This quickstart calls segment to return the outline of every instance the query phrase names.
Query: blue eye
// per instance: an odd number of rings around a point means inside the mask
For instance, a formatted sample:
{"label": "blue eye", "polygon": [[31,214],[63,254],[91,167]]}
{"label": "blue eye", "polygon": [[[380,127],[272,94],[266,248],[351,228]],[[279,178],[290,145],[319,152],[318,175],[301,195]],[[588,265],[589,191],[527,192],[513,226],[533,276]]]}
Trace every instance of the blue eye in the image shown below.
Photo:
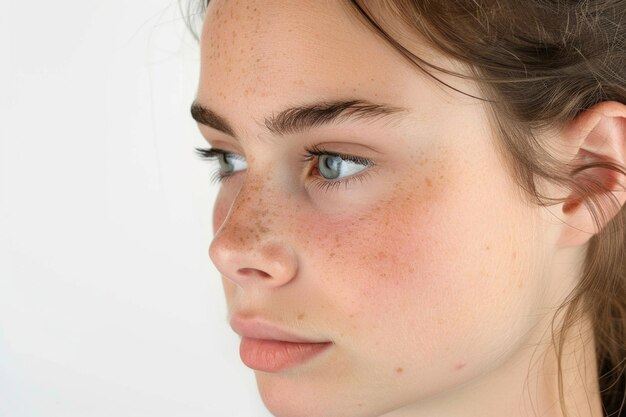
{"label": "blue eye", "polygon": [[218,159],[222,172],[227,175],[247,168],[247,164],[244,157],[240,155],[232,153],[218,153]]}
{"label": "blue eye", "polygon": [[224,181],[231,177],[234,173],[247,168],[247,164],[245,158],[238,154],[229,152],[215,148],[205,149],[207,148],[195,148],[196,152],[203,160],[217,160],[219,164],[219,168],[214,173],[212,177],[212,183]]}
{"label": "blue eye", "polygon": [[[314,146],[310,148],[305,148],[306,153],[302,155],[302,162],[310,161],[317,158],[313,172],[319,172],[320,176],[312,175],[313,178],[312,182],[315,186],[326,190],[338,187],[342,184],[347,185],[351,181],[355,180],[364,181],[366,176],[365,174],[355,175],[369,167],[375,165],[371,160],[356,156],[327,151],[318,146]],[[214,148],[208,149],[196,148],[196,152],[202,159],[209,160],[213,160],[217,159],[219,163],[219,169],[214,173],[212,182],[223,182],[227,180],[236,172],[247,168],[247,164],[244,157],[237,154]]]}
{"label": "blue eye", "polygon": [[368,167],[361,164],[353,162],[340,156],[324,154],[319,156],[317,167],[320,173],[324,178],[331,179],[335,179],[352,175],[361,171]]}
{"label": "blue eye", "polygon": [[[328,151],[317,145],[305,149],[307,153],[303,155],[303,161],[309,161],[317,157],[315,167],[315,171],[319,172],[320,176],[314,176],[312,183],[315,187],[325,190],[335,189],[342,185],[346,187],[351,182],[356,180],[363,182],[367,177],[368,172],[366,169],[375,165],[373,161],[363,157]],[[362,171],[366,172],[359,174]]]}

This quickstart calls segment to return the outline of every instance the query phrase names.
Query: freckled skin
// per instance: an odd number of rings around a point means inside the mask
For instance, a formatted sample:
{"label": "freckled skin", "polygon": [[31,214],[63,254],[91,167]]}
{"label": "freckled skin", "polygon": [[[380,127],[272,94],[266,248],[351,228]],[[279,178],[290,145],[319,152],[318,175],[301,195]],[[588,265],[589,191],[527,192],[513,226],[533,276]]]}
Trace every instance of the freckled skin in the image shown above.
{"label": "freckled skin", "polygon": [[[543,222],[545,213],[521,200],[493,145],[488,116],[481,103],[442,89],[405,62],[389,47],[345,12],[338,2],[296,1],[211,1],[202,35],[202,58],[198,101],[224,114],[240,136],[238,141],[211,129],[200,127],[214,146],[247,156],[248,169],[233,176],[220,190],[214,207],[211,258],[222,274],[229,312],[250,311],[307,335],[336,343],[328,355],[297,368],[277,373],[255,372],[261,397],[272,413],[279,417],[418,416],[431,396],[459,395],[457,387],[482,378],[526,352],[521,347],[537,338],[551,290],[545,275],[550,268],[547,248],[557,237]],[[411,108],[405,123],[397,125],[355,123],[347,127],[324,127],[307,136],[259,140],[265,133],[257,121],[287,106],[311,100],[355,97]],[[361,155],[361,144],[374,146],[381,152],[367,155],[378,163],[367,180],[329,191],[307,188],[300,179],[307,167],[298,163],[303,144],[317,141],[352,145],[346,153]],[[480,95],[474,84],[439,74],[442,79],[472,94]]]}

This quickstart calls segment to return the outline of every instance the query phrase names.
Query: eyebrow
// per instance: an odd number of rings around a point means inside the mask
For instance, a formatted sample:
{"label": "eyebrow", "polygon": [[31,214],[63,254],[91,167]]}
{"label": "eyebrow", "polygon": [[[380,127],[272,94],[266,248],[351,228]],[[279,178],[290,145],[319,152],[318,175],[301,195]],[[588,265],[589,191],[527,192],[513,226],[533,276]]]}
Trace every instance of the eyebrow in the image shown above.
{"label": "eyebrow", "polygon": [[[405,108],[373,103],[369,101],[355,99],[353,100],[323,101],[288,108],[265,118],[264,126],[269,132],[282,136],[289,134],[297,134],[324,125],[343,122],[350,120],[376,120],[409,111]],[[236,138],[235,131],[226,119],[202,104],[194,101],[191,106],[191,116],[196,122],[213,128]]]}

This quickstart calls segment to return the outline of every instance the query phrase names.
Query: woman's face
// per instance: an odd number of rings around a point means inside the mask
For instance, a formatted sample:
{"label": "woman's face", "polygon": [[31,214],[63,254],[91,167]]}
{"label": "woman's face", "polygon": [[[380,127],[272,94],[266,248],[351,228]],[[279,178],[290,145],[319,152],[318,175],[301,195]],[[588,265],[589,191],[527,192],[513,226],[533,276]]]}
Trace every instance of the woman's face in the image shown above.
{"label": "woman's face", "polygon": [[[485,104],[448,89],[417,70],[338,2],[269,0],[261,1],[213,0],[209,6],[202,35],[202,63],[197,102],[219,114],[232,128],[230,134],[203,124],[199,127],[211,146],[242,156],[231,164],[235,172],[221,185],[213,213],[214,238],[208,253],[222,275],[229,314],[262,318],[310,339],[334,343],[324,353],[299,366],[275,372],[255,371],[261,398],[276,416],[379,416],[427,399],[457,392],[465,382],[478,380],[519,354],[533,336],[533,327],[543,319],[550,255],[556,239],[540,210],[527,203],[497,154]],[[290,107],[357,100],[392,108],[373,116],[362,107],[346,110],[334,121],[309,127],[305,120],[289,131],[278,133],[280,112]],[[303,159],[310,147],[364,158],[373,164],[355,162],[331,156]],[[467,93],[481,95],[472,82],[437,74],[441,79]],[[452,63],[424,46],[432,62],[451,68]]]}

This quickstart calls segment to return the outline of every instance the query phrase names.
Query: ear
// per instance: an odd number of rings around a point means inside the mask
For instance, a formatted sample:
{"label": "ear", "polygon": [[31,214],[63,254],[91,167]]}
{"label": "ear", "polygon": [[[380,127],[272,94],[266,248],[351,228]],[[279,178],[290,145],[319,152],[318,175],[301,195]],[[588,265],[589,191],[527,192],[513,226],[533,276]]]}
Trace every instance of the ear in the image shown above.
{"label": "ear", "polygon": [[[590,194],[582,195],[572,192],[563,204],[561,217],[564,221],[558,243],[559,247],[570,247],[582,245],[588,242],[591,237],[603,229],[611,219],[617,215],[626,202],[626,193],[624,189],[625,177],[619,173],[606,168],[596,167],[572,173],[574,180],[590,186]],[[575,156],[569,163],[582,162],[586,165],[595,163],[614,162],[626,168],[626,105],[613,101],[608,101],[597,104],[581,113],[563,130],[562,139],[570,148],[575,150]],[[595,195],[604,214],[595,219],[589,208],[590,196]]]}

